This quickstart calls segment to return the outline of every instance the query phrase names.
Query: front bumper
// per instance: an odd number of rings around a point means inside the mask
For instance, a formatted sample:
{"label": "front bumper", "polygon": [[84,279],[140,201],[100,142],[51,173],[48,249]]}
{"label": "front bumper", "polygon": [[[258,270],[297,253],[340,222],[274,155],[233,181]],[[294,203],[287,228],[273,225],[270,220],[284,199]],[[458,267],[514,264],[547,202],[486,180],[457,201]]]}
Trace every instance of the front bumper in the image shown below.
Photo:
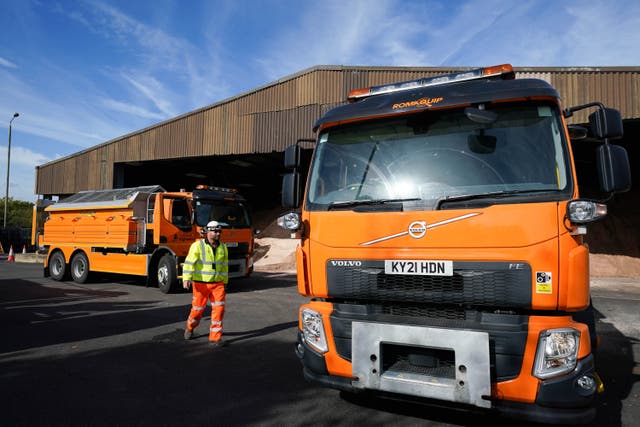
{"label": "front bumper", "polygon": [[[578,362],[575,370],[570,374],[557,378],[541,381],[535,403],[529,403],[492,399],[490,409],[482,409],[468,405],[455,405],[459,410],[461,406],[472,411],[495,412],[505,417],[540,423],[559,424],[587,424],[596,417],[596,409],[594,405],[595,393],[584,395],[576,384],[578,378],[584,375],[595,376],[594,361],[592,354]],[[300,331],[298,331],[298,338],[295,349],[296,354],[303,366],[303,373],[306,380],[327,387],[353,393],[358,393],[365,390],[355,386],[351,378],[330,375],[323,355],[319,354],[306,344]],[[454,402],[445,402],[438,400],[385,392],[378,392],[379,397],[387,397],[391,394],[394,399],[405,400],[426,405],[453,405]]]}

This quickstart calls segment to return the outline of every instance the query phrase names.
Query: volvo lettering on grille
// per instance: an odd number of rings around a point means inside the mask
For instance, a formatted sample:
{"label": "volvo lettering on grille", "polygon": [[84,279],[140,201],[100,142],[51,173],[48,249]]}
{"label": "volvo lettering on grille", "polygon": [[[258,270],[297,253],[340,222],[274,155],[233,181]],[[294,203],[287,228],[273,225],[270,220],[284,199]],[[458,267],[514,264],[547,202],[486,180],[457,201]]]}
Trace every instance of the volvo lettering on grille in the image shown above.
{"label": "volvo lettering on grille", "polygon": [[362,265],[362,261],[356,260],[331,260],[330,262],[332,266],[339,267],[361,267]]}

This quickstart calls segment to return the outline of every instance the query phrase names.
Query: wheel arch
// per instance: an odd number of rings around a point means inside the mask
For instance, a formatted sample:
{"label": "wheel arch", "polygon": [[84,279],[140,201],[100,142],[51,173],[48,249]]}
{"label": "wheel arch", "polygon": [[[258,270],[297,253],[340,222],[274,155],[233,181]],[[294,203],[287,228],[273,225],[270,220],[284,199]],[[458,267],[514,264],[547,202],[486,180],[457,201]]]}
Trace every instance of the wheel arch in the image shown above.
{"label": "wheel arch", "polygon": [[157,270],[159,263],[160,259],[164,256],[168,254],[172,255],[175,259],[176,265],[180,267],[181,262],[179,257],[176,254],[170,247],[162,246],[155,249],[151,255],[147,269],[147,285],[157,285]]}

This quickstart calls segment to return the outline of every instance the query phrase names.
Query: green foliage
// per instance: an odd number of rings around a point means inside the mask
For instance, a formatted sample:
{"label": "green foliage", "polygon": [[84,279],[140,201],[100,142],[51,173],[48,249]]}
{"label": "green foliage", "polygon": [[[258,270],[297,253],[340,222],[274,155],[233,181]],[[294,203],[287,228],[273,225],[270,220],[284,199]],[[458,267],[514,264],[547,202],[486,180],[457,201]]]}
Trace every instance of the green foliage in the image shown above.
{"label": "green foliage", "polygon": [[[9,196],[7,204],[7,220],[6,224],[7,228],[12,227],[30,228],[32,225],[33,203],[19,200],[15,200]],[[4,213],[5,199],[4,197],[0,199],[0,227],[4,226]]]}

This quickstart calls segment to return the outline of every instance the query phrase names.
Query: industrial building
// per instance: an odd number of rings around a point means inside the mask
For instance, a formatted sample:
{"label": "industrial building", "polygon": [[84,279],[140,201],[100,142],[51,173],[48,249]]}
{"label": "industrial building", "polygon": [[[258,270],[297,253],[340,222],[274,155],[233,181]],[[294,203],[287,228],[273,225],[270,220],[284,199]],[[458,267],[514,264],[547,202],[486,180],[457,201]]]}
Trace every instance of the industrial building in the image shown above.
{"label": "industrial building", "polygon": [[[199,184],[236,187],[245,195],[255,210],[269,210],[279,205],[284,148],[300,138],[314,138],[313,124],[326,111],[346,102],[347,93],[352,89],[464,70],[471,67],[397,67],[315,66],[252,90],[42,165],[36,168],[35,193],[44,198],[61,197],[83,190],[120,188],[144,185],[160,185],[168,190],[191,189]],[[636,141],[640,132],[640,67],[515,67],[516,78],[535,78],[546,80],[558,90],[566,107],[598,101],[621,111],[624,124],[625,138],[613,142],[627,148],[632,167],[632,174],[637,182],[638,151]],[[634,187],[631,192],[620,195],[610,202],[612,217],[595,226],[594,248],[608,252],[640,257],[640,215],[636,201],[638,189]],[[581,188],[588,192],[598,182],[589,141],[581,141],[574,144]],[[569,119],[570,124],[588,123],[588,111],[582,111]],[[617,229],[615,242],[603,237],[611,234],[611,228]],[[312,146],[306,145],[305,155],[310,155]]]}

